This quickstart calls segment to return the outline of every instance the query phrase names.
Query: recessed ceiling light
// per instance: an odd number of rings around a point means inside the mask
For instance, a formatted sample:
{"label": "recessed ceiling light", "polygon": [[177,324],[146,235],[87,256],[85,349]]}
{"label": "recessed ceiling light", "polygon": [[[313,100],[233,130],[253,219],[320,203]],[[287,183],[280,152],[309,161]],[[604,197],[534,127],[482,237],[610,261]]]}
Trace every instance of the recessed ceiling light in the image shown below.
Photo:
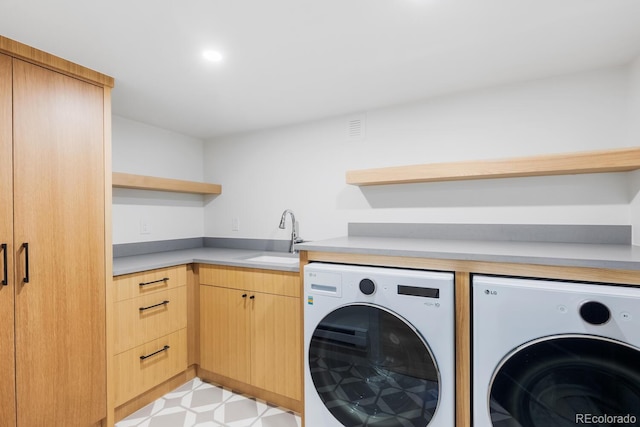
{"label": "recessed ceiling light", "polygon": [[220,62],[223,60],[223,56],[221,52],[213,50],[206,50],[203,52],[203,56],[207,61],[214,62]]}

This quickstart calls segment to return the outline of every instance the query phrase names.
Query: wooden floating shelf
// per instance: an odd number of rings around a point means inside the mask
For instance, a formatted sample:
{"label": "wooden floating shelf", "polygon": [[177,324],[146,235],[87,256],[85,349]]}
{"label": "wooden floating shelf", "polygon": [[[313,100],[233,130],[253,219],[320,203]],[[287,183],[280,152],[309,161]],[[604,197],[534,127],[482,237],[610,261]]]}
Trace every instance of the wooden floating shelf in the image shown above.
{"label": "wooden floating shelf", "polygon": [[138,189],[177,192],[207,195],[216,195],[221,194],[222,190],[221,185],[165,178],[137,175],[125,173],[113,172],[113,178],[112,187],[117,188]]}
{"label": "wooden floating shelf", "polygon": [[412,183],[503,178],[579,174],[617,172],[630,171],[640,169],[640,147],[630,148],[526,157],[492,160],[471,161],[415,165],[346,171],[346,184],[361,186]]}

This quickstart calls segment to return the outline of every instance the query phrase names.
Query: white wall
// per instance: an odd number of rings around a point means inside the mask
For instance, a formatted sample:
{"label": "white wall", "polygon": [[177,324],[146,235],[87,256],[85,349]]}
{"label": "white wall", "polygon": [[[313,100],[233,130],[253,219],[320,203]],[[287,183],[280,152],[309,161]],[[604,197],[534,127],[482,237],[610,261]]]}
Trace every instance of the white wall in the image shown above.
{"label": "white wall", "polygon": [[[346,127],[349,117],[337,117],[298,125],[215,139],[204,144],[205,180],[223,184],[223,194],[205,206],[205,235],[213,237],[287,238],[289,232],[277,229],[280,215],[285,208],[293,209],[299,221],[302,238],[313,240],[347,234],[347,222],[506,223],[629,224],[631,195],[628,174],[612,174],[452,182],[359,188],[345,184],[344,173],[349,169],[410,164],[507,157],[612,148],[637,145],[628,125],[630,78],[630,67],[618,67],[453,95],[416,103],[366,112],[366,136],[363,140],[349,141],[346,137]],[[230,231],[234,216],[240,220],[240,231]]]}
{"label": "white wall", "polygon": [[[204,196],[176,193],[119,189],[114,189],[113,196],[113,244],[199,237],[204,236]],[[203,141],[117,116],[113,116],[113,171],[186,180],[202,181],[204,176],[202,159],[203,151]],[[141,234],[141,222],[147,223],[150,233]]]}
{"label": "white wall", "polygon": [[[640,145],[640,58],[637,58],[631,65],[629,69],[629,114],[628,119],[630,136],[635,145]],[[631,222],[633,226],[633,241],[635,245],[640,245],[640,171],[636,171],[631,174],[630,187],[630,197],[632,197],[631,208]]]}

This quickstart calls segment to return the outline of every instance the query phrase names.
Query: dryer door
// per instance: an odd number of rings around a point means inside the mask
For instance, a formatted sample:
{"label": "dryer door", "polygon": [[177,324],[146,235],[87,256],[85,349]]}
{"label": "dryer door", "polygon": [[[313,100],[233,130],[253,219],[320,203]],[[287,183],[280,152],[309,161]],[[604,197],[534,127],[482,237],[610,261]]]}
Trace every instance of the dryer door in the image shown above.
{"label": "dryer door", "polygon": [[416,329],[400,316],[379,306],[364,304],[354,304],[339,308],[327,315],[318,325],[313,333],[308,354],[310,371],[315,388],[326,407],[337,420],[345,426],[363,426],[372,425],[384,427],[407,426],[427,426],[437,410],[440,391],[440,380],[436,362],[428,345]]}
{"label": "dryer door", "polygon": [[491,385],[489,405],[493,427],[558,427],[582,425],[608,426],[621,425],[636,425],[640,419],[640,349],[607,338],[585,335],[562,335],[533,341],[515,350],[504,359],[494,374]]}

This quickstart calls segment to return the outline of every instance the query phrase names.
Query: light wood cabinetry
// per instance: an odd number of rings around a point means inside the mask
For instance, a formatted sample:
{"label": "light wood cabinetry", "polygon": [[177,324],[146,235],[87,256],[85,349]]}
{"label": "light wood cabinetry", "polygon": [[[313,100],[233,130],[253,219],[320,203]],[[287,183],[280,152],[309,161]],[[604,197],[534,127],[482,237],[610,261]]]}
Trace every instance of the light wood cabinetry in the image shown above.
{"label": "light wood cabinetry", "polygon": [[249,300],[249,295],[246,290],[241,290],[209,286],[201,286],[200,293],[201,306],[200,310],[201,338],[201,354],[200,367],[206,370],[220,374],[245,383],[251,383],[251,312],[255,304],[255,299]]}
{"label": "light wood cabinetry", "polygon": [[164,336],[170,333],[186,327],[186,287],[182,286],[171,290],[161,291],[148,295],[116,303],[114,309],[114,320],[115,324],[114,341],[115,354],[117,354],[147,341]]}
{"label": "light wood cabinetry", "polygon": [[203,377],[207,378],[207,373],[212,373],[215,381],[295,410],[302,410],[302,322],[300,296],[301,292],[299,273],[220,266],[200,266],[199,268],[200,282],[200,367],[204,372]]}
{"label": "light wood cabinetry", "polygon": [[0,245],[0,273],[3,283],[0,288],[0,426],[24,427],[44,425],[95,426],[107,416],[106,309],[105,304],[106,280],[110,275],[110,264],[106,259],[107,248],[111,246],[108,212],[105,201],[110,198],[110,175],[106,165],[110,150],[108,124],[110,89],[104,82],[113,84],[113,80],[92,81],[82,68],[0,36]]}
{"label": "light wood cabinetry", "polygon": [[114,278],[113,294],[114,302],[122,301],[144,296],[162,291],[166,291],[183,286],[187,280],[187,272],[184,266],[166,268],[144,271],[144,272],[122,275],[118,276]]}
{"label": "light wood cabinetry", "polygon": [[183,266],[160,269],[115,277],[113,285],[114,305],[114,359],[115,405],[120,406],[187,369],[187,267]]}
{"label": "light wood cabinetry", "polygon": [[13,199],[12,144],[12,59],[5,55],[0,54],[0,245],[0,258],[2,281],[0,288],[0,360],[4,361],[0,365],[0,409],[0,426],[15,426],[15,370],[14,347],[14,298],[13,255],[14,248],[13,239]]}
{"label": "light wood cabinetry", "polygon": [[115,356],[116,405],[121,405],[186,370],[187,348],[187,342],[186,327],[173,333],[151,341],[119,354]]}
{"label": "light wood cabinetry", "polygon": [[251,380],[253,385],[295,399],[301,399],[302,370],[300,368],[302,361],[302,342],[301,338],[302,330],[301,304],[299,298],[270,294],[256,293],[256,300],[253,308],[251,330]]}

